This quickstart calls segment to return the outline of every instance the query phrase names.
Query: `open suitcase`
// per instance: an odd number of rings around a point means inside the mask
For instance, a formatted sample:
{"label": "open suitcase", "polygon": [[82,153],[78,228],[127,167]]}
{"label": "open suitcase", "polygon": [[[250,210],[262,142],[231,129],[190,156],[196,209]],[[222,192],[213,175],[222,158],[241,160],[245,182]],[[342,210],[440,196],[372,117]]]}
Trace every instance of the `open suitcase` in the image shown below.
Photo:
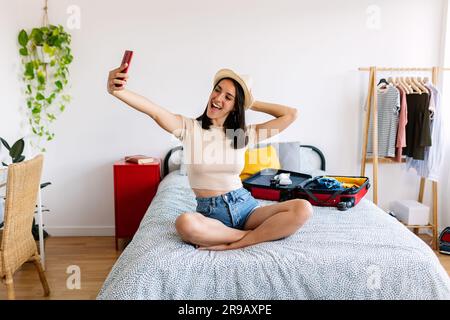
{"label": "open suitcase", "polygon": [[[243,181],[243,186],[251,192],[252,196],[258,199],[262,199],[276,201],[284,201],[292,199],[307,199],[312,205],[319,206],[329,206],[336,207],[340,210],[346,210],[356,205],[365,195],[370,186],[368,177],[330,176],[325,177],[336,179],[346,187],[339,190],[327,190],[319,187],[318,180],[326,176],[313,177],[309,175],[290,171],[273,169],[266,169],[257,173]],[[278,184],[274,177],[282,173],[289,173],[292,184],[288,185],[282,185]]]}

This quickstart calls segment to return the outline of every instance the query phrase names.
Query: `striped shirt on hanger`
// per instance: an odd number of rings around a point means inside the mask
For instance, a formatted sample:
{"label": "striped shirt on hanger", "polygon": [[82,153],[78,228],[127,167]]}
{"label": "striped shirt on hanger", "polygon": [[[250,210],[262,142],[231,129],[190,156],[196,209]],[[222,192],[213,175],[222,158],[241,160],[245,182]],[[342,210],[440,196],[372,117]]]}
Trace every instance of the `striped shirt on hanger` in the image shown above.
{"label": "striped shirt on hanger", "polygon": [[[378,157],[395,157],[397,132],[398,128],[400,105],[400,94],[398,89],[392,85],[380,85],[377,89],[377,104],[378,112],[377,116],[378,122]],[[373,120],[371,116],[370,120],[369,133],[367,151],[367,155],[372,156],[373,154],[373,144],[372,140],[373,132]]]}

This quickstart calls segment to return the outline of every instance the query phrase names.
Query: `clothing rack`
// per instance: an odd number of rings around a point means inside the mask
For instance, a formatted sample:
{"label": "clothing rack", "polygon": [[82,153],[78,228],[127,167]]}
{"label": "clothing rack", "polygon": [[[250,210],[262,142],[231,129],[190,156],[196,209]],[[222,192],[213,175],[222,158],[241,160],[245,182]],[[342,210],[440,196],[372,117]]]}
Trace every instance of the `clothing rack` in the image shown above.
{"label": "clothing rack", "polygon": [[[387,158],[382,158],[378,157],[378,138],[377,95],[377,85],[376,80],[378,71],[399,72],[407,71],[416,72],[432,72],[432,85],[438,86],[439,76],[442,71],[449,71],[450,68],[435,67],[427,68],[382,68],[373,66],[371,67],[361,67],[358,71],[369,71],[368,92],[366,104],[366,111],[364,123],[364,132],[361,165],[361,176],[365,175],[366,163],[373,162],[373,202],[378,205],[378,167],[379,163],[392,163],[393,161]],[[431,228],[433,235],[432,246],[435,251],[437,249],[438,231],[438,183],[432,180],[432,200],[433,204],[432,208],[433,216],[433,220],[429,225],[425,226],[408,225],[409,228],[413,228],[414,233],[418,233],[418,228]],[[367,158],[367,147],[371,115],[373,119],[372,124],[373,129],[372,136],[372,151],[373,155],[371,160]],[[421,176],[418,201],[423,203],[424,194],[426,179]]]}

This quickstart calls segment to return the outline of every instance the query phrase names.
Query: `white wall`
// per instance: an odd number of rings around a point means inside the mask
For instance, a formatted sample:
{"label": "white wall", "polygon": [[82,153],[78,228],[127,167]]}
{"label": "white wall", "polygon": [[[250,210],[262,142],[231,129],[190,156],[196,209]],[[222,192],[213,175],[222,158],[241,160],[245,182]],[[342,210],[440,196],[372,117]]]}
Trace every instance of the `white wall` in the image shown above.
{"label": "white wall", "polygon": [[[321,147],[327,158],[329,171],[336,174],[359,174],[362,128],[362,109],[367,88],[367,75],[356,70],[361,66],[430,66],[439,64],[444,0],[382,0],[376,1],[346,0],[336,1],[260,0],[213,2],[205,0],[177,1],[60,0],[50,2],[50,23],[65,25],[69,16],[66,12],[69,5],[77,5],[81,10],[81,30],[71,30],[74,56],[71,72],[73,102],[55,124],[56,140],[47,146],[44,179],[54,183],[43,192],[44,202],[52,210],[45,218],[51,234],[112,234],[114,224],[112,162],[127,154],[140,153],[163,157],[174,140],[146,116],[127,107],[107,94],[105,88],[107,71],[119,65],[124,49],[131,49],[136,52],[130,71],[129,88],[146,96],[174,112],[192,116],[200,115],[205,106],[215,71],[224,66],[253,76],[255,97],[260,100],[280,103],[299,108],[300,116],[296,123],[280,135],[281,140],[296,140]],[[2,108],[0,134],[13,138],[19,129],[16,71],[11,65],[16,59],[16,35],[19,29],[33,27],[41,22],[41,1],[22,0],[11,2],[2,0],[2,17],[6,17],[7,27],[1,29],[3,37],[0,63],[7,72],[0,85]],[[417,198],[419,179],[413,172],[405,173],[400,165],[380,166],[379,187],[380,206],[386,207],[393,199]],[[371,4],[380,8],[380,29],[373,29],[373,13],[366,11]],[[262,121],[270,117],[250,111],[250,122]]]}
{"label": "white wall", "polygon": [[[0,10],[0,21],[2,21],[0,32],[0,39],[2,39],[0,58],[0,70],[2,70],[0,81],[0,136],[8,141],[15,142],[18,138],[26,135],[28,131],[26,126],[26,122],[20,107],[21,103],[21,95],[19,79],[20,65],[20,60],[18,54],[18,50],[15,44],[17,37],[17,27],[14,21],[14,17],[9,10]],[[3,147],[0,147],[0,152],[5,151]],[[2,7],[5,8],[3,0],[1,2]]]}

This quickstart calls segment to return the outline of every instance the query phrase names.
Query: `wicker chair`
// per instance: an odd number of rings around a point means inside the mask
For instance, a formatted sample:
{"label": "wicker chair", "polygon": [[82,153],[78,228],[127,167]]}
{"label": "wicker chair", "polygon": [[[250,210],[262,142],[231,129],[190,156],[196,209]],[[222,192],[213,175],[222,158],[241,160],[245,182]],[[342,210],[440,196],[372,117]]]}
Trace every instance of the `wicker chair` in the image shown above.
{"label": "wicker chair", "polygon": [[32,224],[40,182],[43,162],[43,156],[39,155],[33,159],[8,166],[8,175],[6,187],[6,197],[4,217],[4,227],[3,234],[0,233],[0,278],[5,282],[7,289],[7,295],[8,299],[14,299],[15,297],[13,278],[14,273],[27,261],[32,261],[37,269],[44,291],[44,295],[48,296],[50,292],[46,278],[42,268],[36,244],[31,232]]}

